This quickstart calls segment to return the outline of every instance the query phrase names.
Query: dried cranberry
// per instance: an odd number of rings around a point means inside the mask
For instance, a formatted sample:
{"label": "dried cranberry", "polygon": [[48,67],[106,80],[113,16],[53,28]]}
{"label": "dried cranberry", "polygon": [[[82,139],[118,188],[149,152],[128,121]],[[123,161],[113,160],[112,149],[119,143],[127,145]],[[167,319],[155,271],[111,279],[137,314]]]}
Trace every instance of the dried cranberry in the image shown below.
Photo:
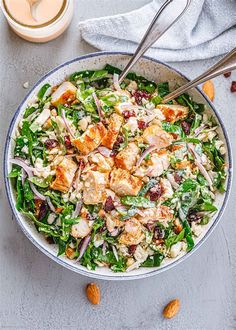
{"label": "dried cranberry", "polygon": [[78,162],[78,164],[82,171],[84,169],[85,165],[85,163],[83,159],[80,159]]}
{"label": "dried cranberry", "polygon": [[104,209],[107,213],[108,212],[114,210],[115,208],[112,197],[110,196],[108,196],[105,202]]}
{"label": "dried cranberry", "polygon": [[124,142],[124,137],[122,136],[118,136],[116,141],[113,146],[113,150],[112,155],[116,154],[116,151],[119,149],[120,145],[120,144]]}
{"label": "dried cranberry", "polygon": [[72,146],[71,141],[69,135],[68,135],[64,137],[64,141],[66,148],[72,148]]}
{"label": "dried cranberry", "polygon": [[138,127],[139,129],[143,129],[147,127],[147,124],[143,121],[138,120]]}
{"label": "dried cranberry", "polygon": [[40,205],[38,216],[37,216],[39,221],[41,221],[46,215],[48,211],[48,206],[46,202],[42,202]]}
{"label": "dried cranberry", "polygon": [[232,81],[231,88],[231,92],[236,92],[236,81]]}
{"label": "dried cranberry", "polygon": [[175,183],[179,183],[178,184],[182,182],[182,178],[181,175],[180,175],[176,172],[174,175],[174,180],[177,182]]}
{"label": "dried cranberry", "polygon": [[142,105],[142,99],[145,98],[143,99],[148,99],[150,98],[150,94],[146,93],[148,92],[138,90],[136,91],[135,91],[133,95],[137,104],[140,105]]}
{"label": "dried cranberry", "polygon": [[154,238],[156,239],[160,239],[164,238],[165,233],[164,230],[157,226],[156,226],[154,230]]}
{"label": "dried cranberry", "polygon": [[189,223],[194,222],[196,222],[201,221],[202,217],[202,216],[195,211],[190,211],[188,214],[187,218]]}
{"label": "dried cranberry", "polygon": [[182,121],[181,124],[181,126],[183,130],[186,135],[189,135],[190,131],[191,124],[190,123],[186,121]]}
{"label": "dried cranberry", "polygon": [[231,76],[231,72],[226,72],[228,73],[224,73],[224,77],[227,78]]}
{"label": "dried cranberry", "polygon": [[44,143],[47,149],[51,149],[55,148],[58,144],[58,141],[54,139],[47,139]]}
{"label": "dried cranberry", "polygon": [[130,245],[128,249],[129,253],[130,254],[134,254],[136,250],[137,246],[138,245]]}
{"label": "dried cranberry", "polygon": [[122,112],[122,114],[125,119],[129,119],[131,117],[135,117],[136,115],[135,111],[133,110],[126,110]]}
{"label": "dried cranberry", "polygon": [[54,239],[53,241],[53,237],[49,236],[47,238],[46,236],[46,241],[50,244],[55,244]]}
{"label": "dried cranberry", "polygon": [[161,196],[163,192],[163,189],[162,188],[159,184],[150,189],[149,193],[150,199],[151,201],[155,201],[159,199]]}

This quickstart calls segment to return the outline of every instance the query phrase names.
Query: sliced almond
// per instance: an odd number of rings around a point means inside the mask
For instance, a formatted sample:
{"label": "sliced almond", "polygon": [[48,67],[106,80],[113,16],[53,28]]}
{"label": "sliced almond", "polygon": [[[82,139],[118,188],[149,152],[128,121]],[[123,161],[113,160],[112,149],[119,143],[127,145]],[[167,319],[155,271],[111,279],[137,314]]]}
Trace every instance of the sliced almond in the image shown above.
{"label": "sliced almond", "polygon": [[175,317],[178,312],[179,312],[180,306],[180,301],[179,299],[175,299],[171,301],[165,306],[165,307],[163,311],[163,315],[164,317],[169,319]]}
{"label": "sliced almond", "polygon": [[98,305],[100,302],[101,297],[100,292],[100,290],[98,286],[95,283],[91,283],[87,285],[86,290],[87,297],[90,302],[95,305]]}
{"label": "sliced almond", "polygon": [[215,92],[215,90],[213,82],[210,80],[206,81],[202,86],[202,89],[204,93],[208,96],[208,98],[212,101],[214,100]]}

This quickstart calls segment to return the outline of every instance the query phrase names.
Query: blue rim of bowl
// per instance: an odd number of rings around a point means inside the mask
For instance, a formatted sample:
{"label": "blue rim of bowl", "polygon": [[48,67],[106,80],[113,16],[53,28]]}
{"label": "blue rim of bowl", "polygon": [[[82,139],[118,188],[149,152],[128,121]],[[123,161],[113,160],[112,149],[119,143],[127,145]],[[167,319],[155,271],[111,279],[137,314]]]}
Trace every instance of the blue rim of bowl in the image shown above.
{"label": "blue rim of bowl", "polygon": [[[94,57],[113,55],[121,55],[130,56],[133,54],[126,52],[117,52],[101,51],[78,57],[71,60],[67,61],[48,72],[39,80],[36,83],[24,98],[20,105],[18,107],[11,121],[7,134],[4,152],[4,179],[7,196],[12,211],[16,219],[18,224],[28,239],[47,256],[59,264],[66,268],[85,276],[105,280],[131,280],[147,278],[148,277],[159,274],[177,265],[185,260],[193,254],[207,239],[216,227],[225,209],[230,192],[232,181],[232,155],[230,141],[224,125],[217,110],[212,103],[197,86],[197,90],[207,102],[217,118],[222,129],[227,146],[228,158],[229,163],[228,166],[228,174],[227,187],[222,205],[213,223],[204,236],[194,247],[192,250],[173,262],[160,268],[156,268],[148,273],[142,274],[130,275],[122,276],[122,273],[118,273],[121,275],[105,275],[96,273],[96,269],[94,272],[90,272],[85,269],[80,269],[69,264],[49,251],[41,244],[35,240],[32,236],[25,228],[19,216],[14,204],[13,196],[11,192],[10,181],[7,176],[8,176],[7,162],[11,137],[14,125],[18,117],[18,115],[24,103],[35,88],[50,75],[64,67],[72,63]],[[147,56],[143,56],[144,59],[151,61],[164,66],[178,74],[183,78],[189,81],[187,77],[177,70],[165,63]]]}

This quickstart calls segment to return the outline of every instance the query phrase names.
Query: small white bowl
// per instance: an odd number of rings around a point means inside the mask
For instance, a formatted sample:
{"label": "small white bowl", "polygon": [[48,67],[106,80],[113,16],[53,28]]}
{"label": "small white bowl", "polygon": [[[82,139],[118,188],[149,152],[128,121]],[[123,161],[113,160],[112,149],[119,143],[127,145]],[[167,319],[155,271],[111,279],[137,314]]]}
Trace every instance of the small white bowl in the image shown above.
{"label": "small white bowl", "polygon": [[[199,89],[191,90],[189,94],[198,102],[206,105],[207,112],[215,118],[219,125],[218,131],[220,138],[224,141],[226,149],[226,162],[228,169],[228,174],[226,182],[226,192],[223,194],[218,194],[216,198],[216,204],[218,208],[218,212],[211,220],[202,234],[197,240],[195,246],[191,252],[180,256],[174,259],[165,260],[160,267],[150,268],[141,268],[125,273],[115,273],[107,268],[97,268],[95,271],[89,270],[63,256],[57,257],[57,248],[47,242],[42,234],[38,233],[33,223],[18,212],[15,207],[15,193],[10,181],[7,176],[11,169],[9,159],[12,158],[14,147],[14,141],[12,138],[27,105],[33,97],[47,81],[52,85],[57,85],[75,71],[101,69],[108,63],[122,69],[128,61],[131,55],[126,53],[106,52],[99,52],[80,57],[67,62],[57,67],[48,73],[38,81],[19,106],[12,120],[7,136],[4,158],[4,171],[6,190],[10,205],[17,221],[25,234],[32,242],[36,246],[44,253],[59,264],[78,273],[91,277],[109,280],[128,280],[144,278],[160,273],[176,265],[194,253],[198,248],[209,236],[219,221],[227,202],[230,190],[232,175],[232,160],[230,144],[226,131],[218,113],[211,102],[203,94]],[[158,82],[169,81],[171,89],[178,85],[182,85],[188,81],[186,77],[168,65],[148,57],[144,57],[134,66],[133,71],[149,79]]]}

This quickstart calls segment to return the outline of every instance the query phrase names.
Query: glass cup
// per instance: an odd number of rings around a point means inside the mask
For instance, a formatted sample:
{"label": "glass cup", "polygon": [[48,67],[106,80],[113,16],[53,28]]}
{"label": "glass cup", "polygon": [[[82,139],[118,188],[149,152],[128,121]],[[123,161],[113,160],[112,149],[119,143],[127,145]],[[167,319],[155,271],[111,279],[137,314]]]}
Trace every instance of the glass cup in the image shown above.
{"label": "glass cup", "polygon": [[16,20],[11,14],[8,9],[6,5],[5,0],[0,0],[1,7],[6,18],[10,26],[17,35],[28,41],[40,43],[47,42],[56,38],[60,35],[66,30],[70,23],[72,19],[74,7],[74,0],[64,0],[62,6],[60,10],[54,18],[47,22],[39,25],[30,25],[24,24]]}

